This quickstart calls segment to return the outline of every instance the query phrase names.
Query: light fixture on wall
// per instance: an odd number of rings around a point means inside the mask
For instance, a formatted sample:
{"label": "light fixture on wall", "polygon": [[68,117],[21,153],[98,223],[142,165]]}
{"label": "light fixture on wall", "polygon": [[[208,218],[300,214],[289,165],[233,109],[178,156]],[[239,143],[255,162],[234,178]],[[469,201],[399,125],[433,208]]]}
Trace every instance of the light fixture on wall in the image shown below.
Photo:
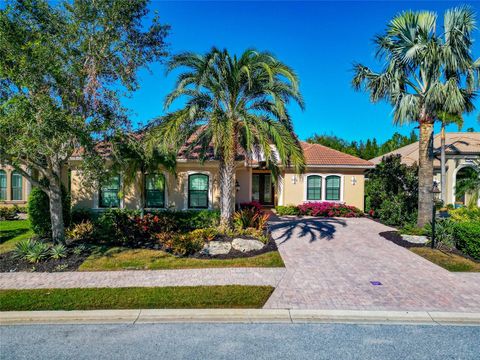
{"label": "light fixture on wall", "polygon": [[297,179],[296,175],[293,175],[291,179],[292,183],[292,184],[296,184],[297,183]]}
{"label": "light fixture on wall", "polygon": [[356,185],[357,181],[356,177],[354,176],[353,175],[351,179],[351,183],[354,187]]}
{"label": "light fixture on wall", "polygon": [[239,180],[236,180],[235,185],[235,186],[237,193],[240,189],[240,185],[238,181]]}

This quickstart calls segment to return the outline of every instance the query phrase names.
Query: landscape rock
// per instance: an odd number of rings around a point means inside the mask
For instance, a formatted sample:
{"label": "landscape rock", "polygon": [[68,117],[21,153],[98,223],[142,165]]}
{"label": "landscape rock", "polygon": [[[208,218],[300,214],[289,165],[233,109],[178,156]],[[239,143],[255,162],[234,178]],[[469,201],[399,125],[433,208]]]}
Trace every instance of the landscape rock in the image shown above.
{"label": "landscape rock", "polygon": [[402,234],[401,236],[403,240],[411,243],[420,244],[424,244],[428,242],[428,240],[427,236],[413,235],[408,235]]}
{"label": "landscape rock", "polygon": [[232,247],[236,250],[238,250],[242,252],[248,252],[258,250],[260,250],[266,245],[261,242],[262,241],[250,239],[235,238],[232,242]]}
{"label": "landscape rock", "polygon": [[204,254],[215,256],[213,255],[219,255],[228,254],[232,248],[232,244],[230,242],[218,241],[211,241],[207,243],[206,243],[203,248],[201,252]]}

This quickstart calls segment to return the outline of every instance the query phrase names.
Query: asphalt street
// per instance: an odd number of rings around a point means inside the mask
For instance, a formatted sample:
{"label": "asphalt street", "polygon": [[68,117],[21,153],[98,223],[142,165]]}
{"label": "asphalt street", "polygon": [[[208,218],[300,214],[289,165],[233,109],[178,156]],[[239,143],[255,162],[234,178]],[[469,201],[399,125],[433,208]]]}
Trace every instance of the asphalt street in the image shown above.
{"label": "asphalt street", "polygon": [[202,359],[406,359],[480,359],[480,327],[466,326],[399,325],[316,324],[227,324],[172,323],[168,324],[102,325],[24,325],[0,327],[0,359],[22,359]]}

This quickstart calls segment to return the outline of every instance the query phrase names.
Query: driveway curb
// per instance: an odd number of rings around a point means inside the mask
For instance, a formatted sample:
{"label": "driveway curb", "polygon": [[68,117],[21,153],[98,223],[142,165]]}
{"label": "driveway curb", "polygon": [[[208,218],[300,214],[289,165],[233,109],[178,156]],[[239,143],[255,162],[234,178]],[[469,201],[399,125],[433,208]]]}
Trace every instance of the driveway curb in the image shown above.
{"label": "driveway curb", "polygon": [[78,311],[20,311],[0,312],[0,325],[41,324],[98,324],[121,323],[126,324],[149,323],[197,322],[244,323],[364,323],[447,325],[473,325],[480,326],[480,313],[408,311],[368,311],[346,310],[305,310],[271,309],[146,309],[144,310],[100,310]]}

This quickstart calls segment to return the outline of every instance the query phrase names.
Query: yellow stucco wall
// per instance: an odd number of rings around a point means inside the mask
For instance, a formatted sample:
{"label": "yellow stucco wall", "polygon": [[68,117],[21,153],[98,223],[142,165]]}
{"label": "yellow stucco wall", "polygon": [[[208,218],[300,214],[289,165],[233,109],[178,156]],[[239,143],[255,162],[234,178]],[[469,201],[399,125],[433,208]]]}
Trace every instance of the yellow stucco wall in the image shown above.
{"label": "yellow stucco wall", "polygon": [[[325,177],[329,175],[339,175],[342,179],[341,201],[359,208],[363,210],[364,204],[364,180],[363,170],[357,169],[321,169],[309,168],[303,176],[288,171],[279,179],[276,192],[277,204],[290,205],[296,205],[306,201],[306,177],[310,174],[317,174]],[[210,208],[218,208],[220,195],[218,164],[213,162],[204,165],[192,162],[186,163],[178,163],[176,175],[162,171],[166,177],[166,203],[169,208],[176,209],[186,209],[188,206],[187,189],[188,175],[197,172],[207,173],[210,177],[210,189],[209,200]],[[77,170],[72,170],[71,180],[72,204],[77,207],[95,208],[98,203],[98,190],[85,189],[81,184],[81,173]],[[234,176],[240,187],[236,194],[236,204],[251,201],[251,183],[252,169],[239,165]],[[122,202],[124,207],[138,210],[141,206],[141,194],[143,186],[140,172],[137,176],[138,180],[132,185],[123,187],[123,197]],[[352,176],[355,176],[356,184],[352,184]],[[293,182],[292,178],[296,176],[296,183]]]}
{"label": "yellow stucco wall", "polygon": [[[215,163],[206,165],[202,165],[198,163],[178,163],[177,168],[176,175],[172,174],[160,169],[159,172],[164,173],[166,180],[166,203],[167,207],[175,209],[186,209],[188,206],[187,189],[188,175],[194,173],[203,173],[208,174],[210,178],[209,189],[209,207],[212,208],[218,207],[219,198],[218,173],[218,168]],[[90,189],[85,187],[82,183],[82,172],[78,170],[72,170],[71,177],[71,186],[72,206],[79,208],[98,208],[98,189]],[[141,205],[141,196],[143,189],[140,172],[138,173],[136,183],[127,185],[122,182],[123,190],[122,188],[123,197],[121,200],[123,207],[133,209],[140,209]]]}
{"label": "yellow stucco wall", "polygon": [[[364,182],[365,180],[363,170],[355,169],[331,169],[307,168],[305,174],[299,175],[290,172],[286,172],[282,182],[283,189],[282,193],[283,197],[283,205],[297,205],[306,201],[306,177],[309,175],[319,175],[323,177],[330,175],[339,175],[342,179],[341,200],[347,204],[352,205],[362,210],[364,207]],[[354,176],[356,181],[355,185],[352,184],[352,177]]]}

